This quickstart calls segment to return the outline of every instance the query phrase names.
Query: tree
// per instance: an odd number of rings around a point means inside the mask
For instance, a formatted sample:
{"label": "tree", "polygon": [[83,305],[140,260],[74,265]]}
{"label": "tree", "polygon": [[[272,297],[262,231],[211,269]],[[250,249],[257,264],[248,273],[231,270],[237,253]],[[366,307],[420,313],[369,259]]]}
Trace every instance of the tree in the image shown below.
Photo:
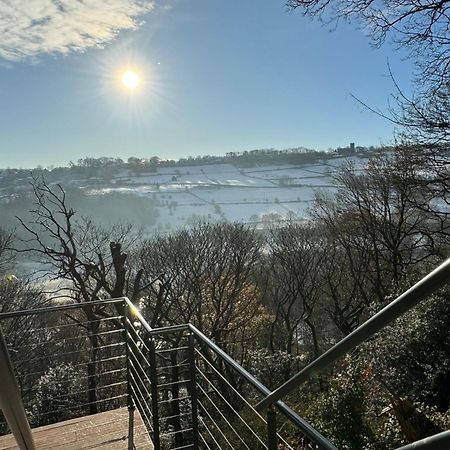
{"label": "tree", "polygon": [[201,223],[166,236],[159,236],[144,243],[140,256],[140,266],[144,268],[142,283],[145,285],[159,277],[159,284],[152,284],[144,290],[142,301],[146,316],[152,326],[158,326],[191,322],[211,338],[227,345],[227,341],[241,333],[241,339],[251,339],[250,320],[257,317],[261,310],[258,303],[259,293],[254,281],[254,273],[260,257],[262,241],[258,234],[242,224],[219,223],[215,224]]}
{"label": "tree", "polygon": [[[298,347],[300,338],[298,334],[303,324],[309,329],[314,356],[318,357],[320,353],[319,339],[313,313],[317,310],[321,295],[320,286],[321,265],[325,256],[319,235],[311,224],[298,224],[290,223],[284,227],[271,229],[269,240],[270,252],[268,266],[269,279],[268,284],[268,303],[274,314],[274,319],[271,326],[270,340],[272,352],[280,348],[290,354]],[[285,336],[284,342],[280,345],[276,343],[280,328]]]}
{"label": "tree", "polygon": [[[416,207],[416,203],[427,204],[431,199],[412,182],[416,168],[406,153],[396,152],[391,154],[380,154],[370,160],[365,171],[361,173],[351,165],[346,166],[336,175],[337,193],[333,196],[318,194],[313,214],[317,220],[330,230],[335,239],[345,251],[355,279],[361,279],[361,287],[366,285],[366,298],[383,303],[393,287],[404,280],[406,275],[423,261],[429,260],[440,253],[442,245],[448,245],[435,220],[434,216]],[[366,261],[362,269],[360,261]]]}
{"label": "tree", "polygon": [[31,420],[35,426],[39,426],[70,419],[76,414],[82,412],[78,400],[80,387],[83,377],[79,370],[71,364],[62,364],[55,367],[51,367],[39,378],[31,404]]}
{"label": "tree", "polygon": [[345,336],[358,327],[367,315],[367,307],[371,301],[369,297],[371,283],[369,276],[372,264],[369,251],[361,247],[355,250],[349,240],[342,233],[346,227],[335,224],[341,232],[336,234],[336,229],[331,229],[317,223],[323,237],[322,241],[323,249],[326,255],[321,264],[321,281],[323,301],[323,308],[341,334]]}
{"label": "tree", "polygon": [[87,324],[81,324],[87,331],[93,357],[87,366],[90,412],[97,413],[97,366],[99,342],[98,329],[100,325],[99,319],[106,314],[103,305],[91,306],[91,302],[107,298],[119,298],[129,293],[134,300],[139,294],[139,282],[142,271],[132,272],[127,264],[128,255],[125,250],[130,248],[140,236],[132,235],[130,226],[119,224],[107,229],[99,227],[90,219],[84,218],[79,221],[75,221],[75,211],[69,207],[64,189],[59,184],[52,188],[42,179],[34,179],[32,186],[35,200],[35,208],[29,213],[33,216],[29,224],[18,218],[22,226],[28,233],[29,237],[25,242],[27,247],[21,252],[30,252],[38,256],[47,266],[46,274],[52,279],[58,281],[58,288],[55,294],[82,304],[82,310],[87,319]]}
{"label": "tree", "polygon": [[[142,312],[152,326],[157,326],[191,323],[197,327],[211,339],[220,344],[223,349],[242,361],[246,355],[249,347],[255,346],[266,317],[265,310],[259,302],[259,291],[254,282],[254,271],[260,256],[262,242],[258,234],[244,225],[223,223],[214,224],[200,223],[188,229],[181,230],[165,236],[158,236],[144,243],[140,256],[140,264],[144,269],[142,281],[145,287],[143,296],[141,300]],[[170,351],[170,360],[166,366],[171,366],[166,375],[169,386],[165,390],[170,392],[169,398],[178,399],[180,389],[179,380],[181,375],[178,360],[181,356],[179,351]],[[180,416],[180,401],[169,402],[170,425],[174,427],[176,446],[183,446],[183,440]],[[205,352],[210,363],[215,365],[218,371],[231,377],[231,371],[221,360],[215,361],[215,355]],[[172,340],[160,345],[169,345],[173,350],[179,347],[181,336],[174,336]]]}
{"label": "tree", "polygon": [[387,39],[391,39],[397,48],[405,48],[415,63],[415,94],[409,99],[397,85],[396,99],[398,108],[390,111],[389,115],[381,114],[402,127],[409,137],[427,142],[450,142],[450,105],[449,101],[450,87],[450,0],[389,0],[377,1],[355,0],[288,0],[287,5],[292,9],[300,9],[306,16],[319,18],[326,23],[355,20],[369,36],[376,47],[381,46]]}
{"label": "tree", "polygon": [[11,244],[13,239],[13,235],[9,232],[0,227],[0,277],[4,276],[7,270],[10,269],[13,261],[13,254],[11,251]]}

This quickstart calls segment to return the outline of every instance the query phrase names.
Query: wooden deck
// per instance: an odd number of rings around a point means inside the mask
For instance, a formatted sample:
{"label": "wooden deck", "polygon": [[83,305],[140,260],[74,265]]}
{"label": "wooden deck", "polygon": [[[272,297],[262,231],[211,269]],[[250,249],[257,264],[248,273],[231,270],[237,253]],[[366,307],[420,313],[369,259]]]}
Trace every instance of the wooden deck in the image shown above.
{"label": "wooden deck", "polygon": [[[36,428],[32,430],[37,449],[50,449],[79,450],[83,449],[124,450],[128,449],[128,412],[127,407],[115,410],[86,416]],[[154,448],[147,433],[137,410],[136,409],[134,414],[135,430],[134,449],[139,450],[149,450]],[[0,436],[0,450],[18,449],[13,435]]]}

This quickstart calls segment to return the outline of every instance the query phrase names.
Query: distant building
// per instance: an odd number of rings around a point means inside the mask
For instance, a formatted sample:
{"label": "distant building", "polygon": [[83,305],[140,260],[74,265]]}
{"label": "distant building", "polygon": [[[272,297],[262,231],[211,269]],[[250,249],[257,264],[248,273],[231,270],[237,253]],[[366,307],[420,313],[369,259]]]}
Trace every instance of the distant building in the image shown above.
{"label": "distant building", "polygon": [[339,155],[346,156],[350,156],[355,154],[356,152],[355,143],[353,142],[352,141],[349,145],[349,147],[341,147],[337,148],[337,152]]}

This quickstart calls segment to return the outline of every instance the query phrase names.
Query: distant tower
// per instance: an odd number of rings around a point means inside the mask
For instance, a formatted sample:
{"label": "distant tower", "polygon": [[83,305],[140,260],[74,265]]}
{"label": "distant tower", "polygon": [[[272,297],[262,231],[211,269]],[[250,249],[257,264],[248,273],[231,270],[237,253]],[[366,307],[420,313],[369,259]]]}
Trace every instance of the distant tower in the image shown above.
{"label": "distant tower", "polygon": [[355,144],[356,143],[352,142],[350,144],[350,150],[352,153],[355,152]]}

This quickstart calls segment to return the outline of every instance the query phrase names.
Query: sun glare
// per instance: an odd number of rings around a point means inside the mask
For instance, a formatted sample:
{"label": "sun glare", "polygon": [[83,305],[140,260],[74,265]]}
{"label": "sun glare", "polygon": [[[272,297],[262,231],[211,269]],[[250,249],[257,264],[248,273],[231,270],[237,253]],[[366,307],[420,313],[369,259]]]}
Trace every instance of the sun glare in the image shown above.
{"label": "sun glare", "polygon": [[140,80],[139,76],[135,71],[131,70],[126,70],[122,75],[121,79],[123,86],[129,90],[133,90],[137,88],[140,82]]}

